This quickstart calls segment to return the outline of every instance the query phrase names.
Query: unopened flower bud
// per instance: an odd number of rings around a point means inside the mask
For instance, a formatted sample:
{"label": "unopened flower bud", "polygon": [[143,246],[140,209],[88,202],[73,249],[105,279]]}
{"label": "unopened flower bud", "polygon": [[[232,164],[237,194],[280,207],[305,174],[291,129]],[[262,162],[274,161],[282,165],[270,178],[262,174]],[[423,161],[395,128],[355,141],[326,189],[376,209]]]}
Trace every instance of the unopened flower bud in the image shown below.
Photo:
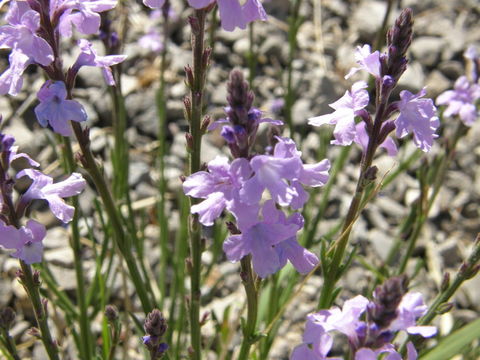
{"label": "unopened flower bud", "polygon": [[41,339],[41,334],[38,328],[34,327],[30,328],[27,332],[29,335],[34,337],[38,339]]}
{"label": "unopened flower bud", "polygon": [[0,328],[2,328],[8,331],[12,326],[15,319],[15,313],[13,309],[9,307],[6,307],[0,311]]}
{"label": "unopened flower bud", "polygon": [[204,70],[210,66],[210,59],[212,52],[212,48],[208,47],[204,50],[202,58],[202,66]]}
{"label": "unopened flower bud", "polygon": [[208,320],[209,316],[210,316],[210,312],[209,311],[205,311],[202,316],[200,320],[200,326],[201,326],[205,325]]}
{"label": "unopened flower bud", "polygon": [[439,305],[436,311],[439,315],[444,314],[448,312],[453,308],[454,304],[450,302],[451,303],[443,303]]}
{"label": "unopened flower bud", "polygon": [[186,147],[188,152],[192,152],[194,148],[194,140],[192,134],[191,134],[187,132],[185,135],[186,141]]}
{"label": "unopened flower bud", "polygon": [[208,115],[206,115],[203,120],[201,124],[201,129],[202,133],[206,133],[210,124],[211,124],[211,117]]}
{"label": "unopened flower bud", "polygon": [[188,87],[189,86],[191,89],[194,85],[194,78],[193,71],[190,65],[188,65],[184,67],[186,78],[186,82]]}
{"label": "unopened flower bud", "polygon": [[157,309],[155,309],[148,314],[146,320],[145,318],[144,327],[145,331],[148,335],[160,337],[163,336],[167,328],[167,324],[165,319],[161,311]]}
{"label": "unopened flower bud", "polygon": [[200,24],[198,18],[197,18],[193,16],[189,16],[187,20],[191,27],[192,34],[196,36],[200,34],[201,30]]}
{"label": "unopened flower bud", "polygon": [[118,310],[114,305],[107,305],[105,309],[105,310],[104,314],[107,319],[108,322],[112,324],[116,322],[118,318],[119,315]]}
{"label": "unopened flower bud", "polygon": [[442,292],[445,292],[448,288],[450,284],[450,274],[447,272],[444,273],[444,274],[440,288],[441,293]]}

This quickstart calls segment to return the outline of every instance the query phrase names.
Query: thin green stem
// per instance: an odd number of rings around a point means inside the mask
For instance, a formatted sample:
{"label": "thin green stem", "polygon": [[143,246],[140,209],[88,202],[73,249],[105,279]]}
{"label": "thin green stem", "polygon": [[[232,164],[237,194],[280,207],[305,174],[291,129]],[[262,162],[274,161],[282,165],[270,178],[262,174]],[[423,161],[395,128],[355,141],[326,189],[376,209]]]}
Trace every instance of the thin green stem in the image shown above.
{"label": "thin green stem", "polygon": [[247,320],[243,329],[243,337],[238,360],[248,360],[249,358],[250,347],[258,339],[255,339],[256,325],[258,313],[258,293],[255,275],[252,268],[251,259],[250,255],[241,258],[241,275],[247,298]]}
{"label": "thin green stem", "polygon": [[22,260],[20,260],[20,264],[22,272],[21,279],[22,284],[24,287],[32,304],[36,321],[39,327],[41,338],[48,356],[52,360],[60,360],[57,345],[54,341],[49,329],[46,310],[40,296],[39,289],[40,283],[34,279],[34,277],[31,266],[27,264]]}
{"label": "thin green stem", "polygon": [[255,77],[256,71],[255,72],[256,64],[256,56],[254,46],[255,46],[254,39],[254,22],[252,22],[248,25],[249,27],[249,51],[247,56],[249,69],[249,86],[252,90],[253,88],[253,81]]}
{"label": "thin green stem", "polygon": [[[18,354],[16,345],[14,340],[7,329],[0,327],[0,333],[3,338],[4,341],[2,341],[6,350],[11,357],[11,358],[15,360],[19,360],[21,359]],[[3,339],[1,338],[0,338],[1,341]]]}
{"label": "thin green stem", "polygon": [[161,59],[160,70],[159,87],[156,95],[156,99],[158,118],[158,135],[159,145],[157,154],[159,174],[158,188],[159,192],[159,200],[157,208],[160,231],[159,237],[161,254],[160,255],[160,268],[159,285],[161,296],[159,307],[161,310],[163,307],[164,299],[166,295],[166,289],[167,279],[164,275],[167,270],[167,266],[171,257],[168,245],[168,224],[166,210],[166,200],[167,182],[165,176],[165,163],[166,145],[167,123],[166,107],[165,80],[166,61],[167,55],[168,33],[169,25],[168,20],[168,16],[164,16],[163,21],[163,32],[164,46],[161,52]]}
{"label": "thin green stem", "polygon": [[[206,72],[208,61],[208,55],[205,49],[204,39],[205,31],[205,21],[207,13],[205,9],[195,10],[192,26],[192,33],[191,37],[193,58],[193,68],[192,72],[193,78],[190,82],[191,94],[190,93],[191,108],[189,132],[191,140],[191,144],[189,144],[189,173],[192,174],[200,170],[201,152],[201,142],[202,134],[201,125],[203,110],[203,95]],[[202,253],[201,228],[197,215],[191,215],[189,230],[190,248],[190,259],[191,263],[190,272],[190,331],[192,351],[192,360],[201,360],[201,339],[200,318],[201,253]],[[190,198],[190,206],[194,205],[197,201],[194,199]]]}
{"label": "thin green stem", "polygon": [[82,163],[84,167],[89,173],[102,200],[107,214],[111,222],[115,242],[124,258],[128,268],[132,281],[133,282],[145,313],[152,311],[153,307],[148,293],[146,287],[144,279],[142,279],[137,262],[131,250],[131,245],[129,240],[125,235],[123,223],[121,216],[105,180],[97,164],[89,147],[90,141],[88,137],[88,133],[83,131],[80,124],[76,122],[72,122],[72,126],[82,152]]}
{"label": "thin green stem", "polygon": [[[70,201],[75,210],[71,223],[72,234],[70,243],[74,256],[74,264],[77,284],[76,289],[77,300],[80,311],[79,318],[82,345],[79,350],[80,354],[83,358],[90,358],[93,353],[93,343],[91,337],[91,328],[88,313],[88,306],[86,296],[85,287],[86,281],[84,276],[82,256],[82,247],[80,242],[79,219],[79,205],[78,196],[73,196]],[[71,143],[69,138],[64,137],[63,140],[64,146],[63,148],[65,156],[67,173],[73,173],[76,169]]]}

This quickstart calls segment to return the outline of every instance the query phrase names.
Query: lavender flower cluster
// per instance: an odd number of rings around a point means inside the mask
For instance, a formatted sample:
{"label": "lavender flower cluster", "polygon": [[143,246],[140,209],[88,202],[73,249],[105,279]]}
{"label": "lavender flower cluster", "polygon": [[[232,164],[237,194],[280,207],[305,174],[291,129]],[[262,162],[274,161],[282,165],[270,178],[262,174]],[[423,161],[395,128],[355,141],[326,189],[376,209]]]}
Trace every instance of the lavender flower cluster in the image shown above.
{"label": "lavender flower cluster", "polygon": [[[210,227],[226,208],[236,219],[236,226],[230,226],[232,234],[225,240],[223,248],[229,260],[235,262],[251,254],[254,269],[260,277],[264,278],[282,268],[288,259],[300,273],[309,273],[318,263],[318,257],[302,247],[296,240],[297,232],[303,227],[303,216],[296,211],[287,216],[279,207],[290,207],[294,210],[301,209],[309,197],[303,186],[318,187],[324,185],[328,180],[329,160],[324,160],[316,164],[304,164],[301,159],[301,153],[292,139],[275,136],[273,150],[264,154],[252,155],[251,151],[254,144],[258,128],[261,123],[269,123],[273,125],[282,125],[280,121],[262,117],[261,111],[253,107],[254,96],[240,71],[233,71],[230,76],[228,101],[230,105],[225,108],[227,117],[219,120],[209,126],[210,131],[222,125],[221,133],[229,147],[234,158],[231,163],[226,157],[220,156],[209,162],[207,171],[200,171],[186,178],[183,184],[185,194],[193,197],[206,199],[191,207],[191,212],[199,215],[199,222]],[[262,203],[262,197],[266,189],[271,197]]]}
{"label": "lavender flower cluster", "polygon": [[64,136],[69,136],[71,132],[68,121],[81,122],[87,120],[87,115],[82,105],[76,101],[71,99],[71,91],[79,70],[84,66],[100,67],[107,85],[114,85],[115,83],[110,67],[123,61],[127,56],[122,55],[99,56],[89,41],[81,38],[77,43],[80,52],[75,61],[64,75],[62,68],[62,61],[59,53],[61,38],[68,38],[72,36],[72,28],[75,27],[78,32],[85,35],[98,33],[101,19],[99,13],[114,8],[117,0],[87,1],[61,0],[32,0],[28,1],[11,1],[5,19],[8,24],[0,27],[0,47],[12,49],[9,58],[10,66],[0,76],[0,95],[8,94],[15,96],[22,90],[23,81],[22,74],[30,64],[35,64],[41,67],[50,79],[42,87],[38,93],[39,104],[35,109],[35,113],[40,124],[44,127],[50,125],[54,131]]}
{"label": "lavender flower cluster", "polygon": [[[337,357],[327,357],[333,346],[333,339],[330,332],[336,331],[343,334],[347,337],[353,360],[375,360],[382,354],[386,355],[385,359],[392,360],[401,360],[402,356],[392,342],[398,332],[404,331],[410,334],[417,334],[427,338],[436,334],[436,328],[432,326],[416,326],[416,319],[425,314],[427,309],[419,292],[406,292],[406,282],[404,277],[396,277],[388,280],[376,289],[372,301],[360,295],[344,302],[343,309],[336,307],[308,315],[302,344],[296,347],[292,353],[291,360],[342,360]],[[417,353],[413,345],[410,341],[407,345],[407,360],[413,360],[417,359]]]}
{"label": "lavender flower cluster", "polygon": [[[80,173],[73,173],[65,180],[55,183],[51,177],[35,169],[41,165],[23,153],[18,153],[18,147],[14,145],[15,140],[11,135],[0,134],[0,189],[1,193],[0,202],[0,245],[7,249],[14,249],[12,256],[20,259],[29,264],[41,262],[43,250],[42,241],[46,234],[45,226],[35,220],[30,219],[22,226],[22,220],[31,203],[35,200],[43,200],[47,201],[51,211],[62,223],[67,223],[72,220],[75,208],[65,203],[63,198],[80,194],[87,184]],[[24,177],[30,178],[32,182],[25,193],[20,196],[15,203],[13,199],[13,193],[16,180]],[[24,158],[32,168],[27,168],[17,173],[15,177],[11,177],[9,173],[12,162],[20,158]]]}

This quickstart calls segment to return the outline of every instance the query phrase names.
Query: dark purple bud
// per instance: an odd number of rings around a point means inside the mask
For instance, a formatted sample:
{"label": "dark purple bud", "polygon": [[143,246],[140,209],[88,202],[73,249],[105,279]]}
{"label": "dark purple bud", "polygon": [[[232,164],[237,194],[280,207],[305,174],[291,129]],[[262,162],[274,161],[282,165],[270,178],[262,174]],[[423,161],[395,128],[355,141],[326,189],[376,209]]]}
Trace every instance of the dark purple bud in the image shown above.
{"label": "dark purple bud", "polygon": [[28,335],[29,333],[29,335],[34,337],[38,339],[41,339],[41,334],[38,328],[34,327],[30,328],[27,332]]}
{"label": "dark purple bud", "polygon": [[4,328],[3,329],[8,331],[12,326],[16,315],[13,309],[9,307],[6,307],[0,311],[0,328]]}
{"label": "dark purple bud", "polygon": [[379,329],[384,329],[396,318],[397,308],[403,296],[407,290],[408,278],[405,276],[397,276],[399,277],[394,277],[387,280],[380,286],[375,289],[373,304],[368,309],[368,313],[371,320],[377,325]]}
{"label": "dark purple bud", "polygon": [[118,310],[114,305],[107,305],[105,309],[105,313],[104,314],[108,322],[112,324],[116,322],[118,318],[119,315]]}
{"label": "dark purple bud", "polygon": [[413,18],[411,9],[404,9],[396,20],[394,26],[387,32],[387,43],[388,49],[387,51],[388,57],[384,67],[382,63],[382,75],[390,75],[396,82],[406,69],[407,60],[406,59],[406,53],[412,41],[413,27]]}
{"label": "dark purple bud", "polygon": [[377,176],[378,168],[375,166],[371,166],[366,170],[364,175],[364,179],[369,182],[375,181],[375,180]]}
{"label": "dark purple bud", "polygon": [[480,265],[476,265],[472,267],[471,267],[468,272],[466,278],[467,279],[471,279],[477,275],[480,269]]}
{"label": "dark purple bud", "polygon": [[211,117],[208,115],[206,115],[203,120],[201,124],[201,130],[204,134],[206,132],[208,128],[211,123]]}
{"label": "dark purple bud", "polygon": [[193,151],[194,147],[194,141],[193,137],[190,133],[186,133],[185,135],[186,141],[186,147],[188,152],[189,152]]}
{"label": "dark purple bud", "polygon": [[448,288],[450,284],[450,274],[447,272],[444,273],[444,274],[440,288],[441,293],[442,292],[445,292]]}
{"label": "dark purple bud", "polygon": [[235,143],[235,133],[234,129],[230,126],[226,125],[225,127],[224,125],[221,131],[221,135],[225,140],[226,142],[230,144]]}
{"label": "dark purple bud", "polygon": [[210,60],[212,52],[212,48],[208,47],[204,50],[202,57],[202,67],[205,69],[209,67],[210,65]]}
{"label": "dark purple bud", "polygon": [[200,320],[200,326],[201,326],[205,325],[209,318],[210,314],[210,312],[209,311],[205,311],[202,316]]}
{"label": "dark purple bud", "polygon": [[396,128],[394,121],[388,121],[383,124],[379,134],[378,140],[378,144],[382,144],[390,133]]}
{"label": "dark purple bud", "polygon": [[451,303],[444,303],[440,304],[436,310],[437,314],[441,315],[446,313],[450,311],[453,308],[454,304],[450,302]]}
{"label": "dark purple bud", "polygon": [[183,100],[185,113],[185,117],[189,123],[191,120],[191,114],[192,106],[190,97],[186,96]]}
{"label": "dark purple bud", "polygon": [[354,115],[359,117],[365,122],[366,126],[366,131],[370,138],[370,136],[373,126],[373,122],[371,116],[371,115],[367,110],[363,109],[359,110],[357,110]]}
{"label": "dark purple bud", "polygon": [[227,221],[226,224],[226,226],[229,231],[232,235],[236,235],[241,234],[240,230],[237,227],[233,222]]}
{"label": "dark purple bud", "polygon": [[197,18],[193,16],[189,16],[188,19],[188,23],[190,24],[192,33],[193,35],[197,36],[200,34],[201,30],[200,24],[198,18]]}
{"label": "dark purple bud", "polygon": [[194,85],[194,78],[193,71],[190,65],[186,65],[184,68],[186,76],[186,83],[188,87],[192,88]]}
{"label": "dark purple bud", "polygon": [[395,85],[396,83],[395,79],[388,75],[384,75],[382,79],[382,90],[386,92],[387,91],[391,91]]}
{"label": "dark purple bud", "polygon": [[34,270],[33,275],[33,281],[34,285],[39,286],[41,285],[40,276],[40,271],[38,270]]}
{"label": "dark purple bud", "polygon": [[144,328],[147,335],[155,336],[159,337],[163,336],[167,328],[167,323],[160,310],[155,309],[148,314],[145,320],[144,324]]}

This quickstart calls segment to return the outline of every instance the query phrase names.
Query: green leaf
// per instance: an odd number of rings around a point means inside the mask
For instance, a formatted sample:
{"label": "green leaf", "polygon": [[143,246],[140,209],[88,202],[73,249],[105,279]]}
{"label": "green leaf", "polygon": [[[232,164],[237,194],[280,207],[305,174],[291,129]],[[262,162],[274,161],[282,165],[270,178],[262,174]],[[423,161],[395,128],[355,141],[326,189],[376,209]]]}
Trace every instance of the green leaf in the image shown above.
{"label": "green leaf", "polygon": [[459,354],[470,344],[476,339],[480,337],[480,319],[477,319],[440,340],[439,344],[426,354],[420,357],[420,360],[448,360]]}

